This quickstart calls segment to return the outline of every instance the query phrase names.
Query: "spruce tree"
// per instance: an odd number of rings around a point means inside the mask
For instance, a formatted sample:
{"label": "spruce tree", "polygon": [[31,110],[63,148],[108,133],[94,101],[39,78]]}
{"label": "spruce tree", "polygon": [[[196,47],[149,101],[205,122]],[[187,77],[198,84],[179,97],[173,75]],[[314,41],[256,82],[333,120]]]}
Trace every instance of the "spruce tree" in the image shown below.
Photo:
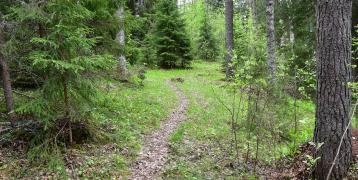
{"label": "spruce tree", "polygon": [[83,123],[83,119],[91,119],[91,111],[97,98],[96,88],[93,84],[93,78],[87,78],[97,72],[110,69],[114,63],[113,58],[109,56],[96,54],[94,50],[97,42],[98,37],[93,37],[93,30],[86,24],[93,18],[94,13],[87,9],[84,4],[65,0],[54,0],[45,4],[41,8],[41,14],[37,14],[35,19],[31,13],[21,13],[24,12],[32,12],[32,6],[24,5],[14,10],[14,16],[22,23],[36,23],[43,19],[46,36],[36,36],[31,39],[31,44],[36,48],[28,55],[28,59],[33,67],[37,72],[41,72],[47,76],[43,84],[36,94],[38,95],[35,99],[23,104],[18,110],[22,113],[31,114],[43,124],[46,129],[50,128],[59,124],[64,127],[68,128],[69,135],[67,139],[72,143],[72,131],[71,123]]}
{"label": "spruce tree", "polygon": [[161,0],[158,4],[156,8],[156,12],[157,18],[155,30],[155,43],[157,51],[158,66],[165,68],[184,67],[189,65],[192,59],[190,41],[185,32],[185,26],[184,21],[181,17],[178,9],[176,5],[176,1],[172,0]]}
{"label": "spruce tree", "polygon": [[209,21],[207,13],[205,13],[203,18],[202,21],[201,26],[199,30],[200,32],[198,41],[199,47],[198,52],[199,56],[202,60],[211,61],[215,61],[218,55],[218,49],[216,39],[215,39],[212,31],[212,27]]}
{"label": "spruce tree", "polygon": [[16,117],[14,113],[14,102],[12,86],[11,78],[10,73],[9,60],[6,56],[4,52],[6,48],[4,48],[6,42],[4,30],[7,23],[4,16],[8,14],[8,12],[11,7],[16,5],[18,3],[11,3],[11,2],[7,0],[3,0],[0,4],[0,68],[2,84],[3,92],[5,100],[6,107],[6,111],[8,119],[11,123],[14,126],[16,118],[14,117]]}

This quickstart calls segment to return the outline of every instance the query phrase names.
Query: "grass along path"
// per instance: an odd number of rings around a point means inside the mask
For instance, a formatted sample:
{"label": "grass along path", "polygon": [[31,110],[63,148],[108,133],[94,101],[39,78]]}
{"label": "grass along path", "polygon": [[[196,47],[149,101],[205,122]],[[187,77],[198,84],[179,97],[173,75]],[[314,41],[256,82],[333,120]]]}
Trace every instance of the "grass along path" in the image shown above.
{"label": "grass along path", "polygon": [[[224,75],[221,71],[221,63],[194,62],[192,71],[179,75],[186,81],[179,85],[189,100],[187,119],[170,138],[170,152],[164,172],[160,178],[165,179],[254,179],[262,177],[265,169],[260,167],[271,166],[275,166],[275,159],[291,153],[290,142],[286,140],[282,140],[278,143],[274,144],[266,143],[263,139],[258,147],[259,155],[256,160],[255,154],[256,150],[256,140],[257,136],[253,134],[248,138],[248,133],[245,127],[246,113],[240,115],[240,119],[238,123],[238,132],[237,137],[238,141],[239,157],[236,156],[236,152],[233,146],[235,141],[231,129],[230,114],[220,102],[221,101],[230,107],[233,103],[233,94],[229,92],[224,81]],[[297,142],[304,142],[311,139],[314,123],[314,107],[312,103],[298,100],[297,105],[298,128]],[[290,131],[294,126],[292,112],[281,112],[283,121],[277,128],[281,135],[290,138]],[[245,156],[248,151],[249,158],[247,166],[245,165]],[[255,161],[259,161],[255,173],[253,170]],[[293,107],[293,101],[289,100],[286,106]],[[247,146],[247,142],[251,142],[248,150]],[[242,103],[248,103],[245,98]],[[236,102],[238,105],[239,97]],[[280,108],[283,110],[287,108]]]}
{"label": "grass along path", "polygon": [[[131,179],[153,179],[157,177],[165,179],[219,179],[225,177],[248,177],[246,171],[239,166],[232,150],[232,144],[233,138],[230,125],[230,115],[218,100],[219,97],[226,104],[232,104],[232,95],[225,88],[224,75],[221,71],[221,64],[216,62],[212,63],[197,61],[192,63],[192,69],[166,70],[148,70],[143,86],[120,83],[111,79],[105,79],[97,84],[101,91],[105,108],[96,108],[92,112],[98,125],[101,129],[93,129],[99,132],[106,132],[106,140],[89,141],[79,146],[74,146],[63,150],[59,155],[42,149],[28,152],[22,149],[16,150],[0,149],[0,179]],[[301,139],[309,139],[314,120],[313,105],[305,102],[298,102],[298,114]],[[259,148],[261,154],[259,158],[270,162],[273,158],[268,152],[267,145],[262,144]],[[240,144],[241,153],[245,153],[246,137],[246,132],[241,130],[238,137]],[[287,144],[282,143],[282,145],[271,149],[278,152],[287,151]],[[173,83],[165,80],[181,77],[184,83]],[[293,128],[285,123],[284,129]],[[252,150],[249,157],[253,157],[254,150]],[[180,123],[185,117],[185,121]],[[250,140],[254,141],[255,137]]]}
{"label": "grass along path", "polygon": [[145,137],[145,143],[133,167],[131,168],[132,172],[131,179],[154,179],[163,167],[166,161],[166,157],[168,153],[169,147],[168,137],[175,131],[181,121],[182,122],[186,118],[185,114],[187,109],[188,101],[186,97],[181,90],[176,87],[173,83],[168,80],[166,80],[167,83],[176,94],[179,100],[179,105],[166,120],[161,123],[160,129],[149,135]]}
{"label": "grass along path", "polygon": [[[5,148],[0,147],[0,179],[110,179],[127,179],[130,174],[130,167],[136,159],[141,149],[142,144],[145,144],[145,136],[159,129],[161,123],[171,112],[178,104],[178,100],[174,91],[166,84],[165,79],[176,76],[177,71],[165,71],[159,70],[148,70],[144,86],[140,86],[130,83],[121,83],[113,79],[106,78],[99,82],[96,82],[95,86],[100,88],[102,106],[92,110],[96,125],[93,130],[105,135],[104,139],[89,141],[83,144],[65,148],[60,154],[55,154],[51,151],[45,148],[28,150],[21,146],[15,145]],[[23,98],[17,96],[14,98]]]}

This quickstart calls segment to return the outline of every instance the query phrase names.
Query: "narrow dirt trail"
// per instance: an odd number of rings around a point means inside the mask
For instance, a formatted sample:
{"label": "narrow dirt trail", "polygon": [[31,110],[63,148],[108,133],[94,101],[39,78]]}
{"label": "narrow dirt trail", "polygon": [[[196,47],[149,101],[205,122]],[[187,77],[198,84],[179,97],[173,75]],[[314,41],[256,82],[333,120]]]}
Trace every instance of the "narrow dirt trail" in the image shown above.
{"label": "narrow dirt trail", "polygon": [[168,155],[169,147],[168,137],[174,132],[180,123],[186,119],[185,115],[187,108],[188,104],[188,100],[182,91],[173,83],[168,80],[166,82],[172,89],[176,94],[179,100],[179,104],[173,111],[166,120],[163,121],[160,126],[160,129],[151,134],[150,134],[145,137],[144,144],[139,156],[134,164],[131,169],[131,175],[129,179],[142,180],[142,179],[149,180],[155,179],[159,174],[161,170],[164,166],[166,161],[166,156]]}

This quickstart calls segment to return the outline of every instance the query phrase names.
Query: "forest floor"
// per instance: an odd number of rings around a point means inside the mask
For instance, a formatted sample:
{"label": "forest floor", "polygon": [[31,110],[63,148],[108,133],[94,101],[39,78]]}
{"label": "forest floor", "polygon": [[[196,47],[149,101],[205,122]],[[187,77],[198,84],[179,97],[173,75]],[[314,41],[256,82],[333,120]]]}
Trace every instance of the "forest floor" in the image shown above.
{"label": "forest floor", "polygon": [[[282,122],[277,123],[279,135],[283,137],[273,142],[269,140],[274,137],[266,136],[267,132],[260,134],[249,134],[245,128],[245,116],[242,115],[237,125],[237,137],[233,134],[230,114],[224,105],[231,106],[234,102],[239,104],[239,98],[233,100],[233,94],[227,89],[220,63],[210,63],[198,61],[193,63],[192,69],[170,70],[149,70],[146,74],[146,79],[143,86],[137,84],[127,83],[123,84],[111,79],[104,79],[97,84],[103,90],[103,98],[106,103],[106,108],[99,108],[93,111],[96,118],[97,127],[102,127],[98,131],[105,132],[105,138],[95,139],[64,148],[59,152],[54,153],[43,147],[35,147],[28,149],[25,141],[12,142],[9,146],[0,147],[0,179],[99,179],[150,179],[154,177],[158,179],[255,179],[265,177],[271,179],[300,179],[309,175],[311,167],[312,146],[307,143],[312,137],[314,125],[314,104],[309,101],[297,100],[298,133],[296,143],[292,144],[292,130],[294,126],[291,109],[295,106],[289,98],[285,104],[277,108],[282,110]],[[352,172],[357,171],[358,165],[352,165]]]}

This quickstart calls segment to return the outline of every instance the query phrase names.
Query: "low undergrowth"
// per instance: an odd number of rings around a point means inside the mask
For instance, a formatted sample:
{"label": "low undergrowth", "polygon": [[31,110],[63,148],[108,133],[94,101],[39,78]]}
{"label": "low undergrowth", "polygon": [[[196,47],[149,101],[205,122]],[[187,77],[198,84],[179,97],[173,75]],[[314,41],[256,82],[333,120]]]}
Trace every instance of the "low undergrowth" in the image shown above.
{"label": "low undergrowth", "polygon": [[[196,179],[239,178],[253,179],[263,177],[296,177],[286,172],[292,168],[296,172],[306,172],[310,162],[310,154],[306,152],[307,142],[312,139],[314,124],[314,104],[309,101],[295,100],[290,96],[282,95],[274,113],[268,108],[253,117],[261,117],[260,123],[250,123],[248,112],[248,90],[238,90],[234,93],[224,80],[220,63],[206,63],[199,61],[192,64],[192,69],[170,70],[148,70],[144,83],[120,83],[113,79],[103,78],[96,86],[100,89],[101,105],[93,109],[91,113],[94,119],[88,128],[96,138],[88,139],[70,146],[64,143],[59,143],[59,147],[55,149],[23,140],[10,142],[12,136],[2,136],[0,154],[0,178],[7,179],[16,178],[92,178],[96,179],[123,178],[129,175],[129,169],[140,150],[144,135],[155,131],[159,126],[161,120],[165,119],[176,105],[178,100],[173,91],[165,84],[165,80],[170,79],[183,91],[189,100],[186,120],[170,138],[170,150],[169,159],[162,176],[163,179]],[[25,101],[33,95],[34,91],[20,91],[27,96],[16,94],[17,101]],[[236,107],[234,121],[227,107]],[[287,165],[287,170],[277,165],[282,164]],[[270,122],[272,117],[276,117],[275,123]],[[58,130],[51,133],[57,134]]]}
{"label": "low undergrowth", "polygon": [[[47,136],[32,133],[33,138],[24,139],[16,137],[19,134],[13,133],[2,136],[0,154],[0,178],[76,178],[80,177],[93,178],[112,178],[125,177],[128,173],[128,168],[137,155],[140,150],[143,135],[149,133],[158,128],[161,120],[165,119],[175,106],[177,101],[175,94],[165,83],[166,76],[159,70],[152,70],[147,73],[147,78],[144,82],[132,83],[121,83],[116,80],[109,78],[103,78],[95,84],[99,91],[100,102],[96,108],[91,109],[91,119],[85,127],[91,138],[81,139],[84,141],[75,141],[73,145],[69,145],[60,139],[68,132],[55,129],[51,131],[40,129],[36,132],[50,134],[57,139],[36,142],[30,141],[35,138],[40,139]],[[26,101],[34,92],[30,90],[20,92],[27,95],[25,96],[17,94],[17,102]],[[86,136],[83,131],[77,136]],[[74,129],[74,136],[76,136],[76,129]],[[28,134],[30,132],[25,132],[24,135]],[[17,140],[13,141],[15,136]]]}
{"label": "low undergrowth", "polygon": [[[220,71],[220,65],[215,63],[197,63],[194,67],[194,71],[184,76],[185,82],[180,86],[185,92],[190,99],[188,114],[188,120],[184,122],[177,132],[172,135],[171,142],[171,151],[170,160],[163,176],[165,178],[180,178],[191,179],[232,177],[253,178],[263,176],[267,176],[269,172],[268,167],[274,166],[277,159],[286,156],[290,156],[294,154],[299,145],[312,139],[314,123],[314,105],[308,101],[296,100],[296,108],[297,132],[293,131],[295,125],[294,120],[293,111],[285,111],[290,107],[294,107],[294,100],[287,96],[283,104],[278,109],[276,117],[281,119],[276,121],[276,124],[267,123],[272,118],[270,114],[262,115],[262,123],[266,126],[273,127],[276,133],[270,133],[269,129],[259,124],[252,124],[248,127],[247,116],[247,111],[239,110],[238,106],[241,104],[241,109],[247,108],[248,95],[243,92],[236,92],[235,99],[233,94],[222,79],[224,78]],[[238,118],[233,125],[231,115],[227,108],[235,107]],[[258,133],[258,128],[269,135],[263,137],[263,133]],[[237,136],[232,132],[234,128]]]}

